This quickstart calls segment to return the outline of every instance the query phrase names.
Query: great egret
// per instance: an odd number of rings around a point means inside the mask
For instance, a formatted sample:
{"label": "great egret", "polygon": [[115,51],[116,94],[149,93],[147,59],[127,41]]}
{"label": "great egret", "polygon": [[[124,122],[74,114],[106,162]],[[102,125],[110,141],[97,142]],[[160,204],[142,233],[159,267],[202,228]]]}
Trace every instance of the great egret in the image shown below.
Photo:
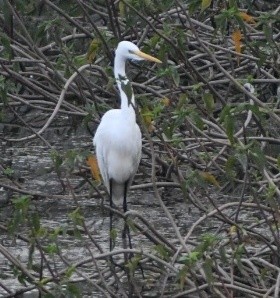
{"label": "great egret", "polygon": [[[136,60],[148,60],[154,62],[160,63],[162,62],[158,59],[140,51],[136,45],[128,41],[120,41],[115,52],[114,69],[114,74],[120,94],[121,100],[121,109],[111,109],[104,114],[94,136],[93,143],[95,147],[98,165],[105,185],[110,195],[110,206],[112,209],[113,203],[119,203],[122,199],[124,214],[127,210],[127,192],[132,182],[134,176],[138,168],[141,156],[142,139],[140,129],[136,122],[135,105],[134,95],[129,81],[126,76],[125,65],[127,59]],[[112,229],[112,211],[110,211],[110,232]],[[110,235],[110,250],[112,250],[112,241]]]}

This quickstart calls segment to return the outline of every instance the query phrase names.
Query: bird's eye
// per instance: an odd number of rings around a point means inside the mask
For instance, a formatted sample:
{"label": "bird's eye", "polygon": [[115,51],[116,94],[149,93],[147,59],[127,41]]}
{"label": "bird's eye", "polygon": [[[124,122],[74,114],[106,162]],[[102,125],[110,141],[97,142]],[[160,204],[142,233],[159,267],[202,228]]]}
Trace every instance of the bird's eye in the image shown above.
{"label": "bird's eye", "polygon": [[131,54],[134,54],[134,51],[130,50],[127,51]]}

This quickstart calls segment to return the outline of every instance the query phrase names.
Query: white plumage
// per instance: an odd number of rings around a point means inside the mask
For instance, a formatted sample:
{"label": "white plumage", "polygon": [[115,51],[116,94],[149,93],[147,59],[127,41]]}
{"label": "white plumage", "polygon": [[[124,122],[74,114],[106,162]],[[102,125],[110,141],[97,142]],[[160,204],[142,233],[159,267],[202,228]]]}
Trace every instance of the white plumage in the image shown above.
{"label": "white plumage", "polygon": [[140,51],[138,47],[132,43],[127,41],[123,41],[118,44],[115,54],[114,69],[114,73],[118,88],[120,92],[121,102],[121,108],[107,111],[102,118],[93,140],[93,143],[96,149],[97,160],[104,183],[110,194],[110,205],[113,200],[116,205],[121,200],[126,200],[126,193],[130,186],[134,176],[138,168],[141,156],[142,140],[140,129],[136,122],[134,94],[125,72],[125,63],[127,59],[140,60],[149,60],[155,62],[160,63],[161,61]]}

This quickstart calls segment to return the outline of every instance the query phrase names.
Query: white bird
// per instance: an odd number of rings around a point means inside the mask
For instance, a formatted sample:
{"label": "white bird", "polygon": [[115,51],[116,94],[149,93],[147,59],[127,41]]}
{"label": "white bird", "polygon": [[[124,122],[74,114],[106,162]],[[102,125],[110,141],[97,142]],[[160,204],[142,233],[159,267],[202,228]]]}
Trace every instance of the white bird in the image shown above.
{"label": "white bird", "polygon": [[[123,211],[127,212],[127,192],[131,184],[140,162],[142,143],[142,138],[140,128],[136,122],[135,105],[135,101],[133,91],[129,81],[126,76],[125,65],[127,59],[136,60],[148,60],[153,62],[162,63],[159,59],[153,57],[140,51],[136,45],[127,41],[123,41],[119,43],[115,52],[114,69],[114,74],[120,94],[121,100],[121,109],[111,109],[104,114],[94,136],[93,143],[95,147],[98,165],[105,185],[110,195],[110,207],[113,208],[113,202],[116,204],[123,200]],[[112,229],[112,210],[110,213],[110,232]],[[110,238],[110,250],[112,248],[111,237]]]}

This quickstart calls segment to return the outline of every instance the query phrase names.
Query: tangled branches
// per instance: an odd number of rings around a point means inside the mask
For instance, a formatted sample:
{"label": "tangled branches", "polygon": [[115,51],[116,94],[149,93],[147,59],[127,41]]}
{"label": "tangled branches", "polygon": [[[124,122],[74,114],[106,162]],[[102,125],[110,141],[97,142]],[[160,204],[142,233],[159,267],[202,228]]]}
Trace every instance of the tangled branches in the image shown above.
{"label": "tangled branches", "polygon": [[[200,1],[143,1],[92,1],[72,1],[66,8],[58,1],[30,1],[30,6],[20,5],[21,1],[5,0],[0,18],[3,30],[1,35],[0,80],[1,99],[0,104],[1,171],[0,180],[1,212],[0,263],[10,266],[21,284],[11,290],[7,282],[10,270],[0,275],[0,292],[3,297],[13,297],[17,294],[34,290],[53,295],[79,292],[78,285],[83,293],[103,297],[122,297],[152,295],[160,297],[278,297],[280,289],[279,189],[279,126],[280,122],[279,53],[279,7],[268,7],[261,1],[255,1],[251,7],[239,6],[237,1],[232,1],[231,7],[226,1],[209,1],[209,6],[201,7]],[[92,181],[84,161],[89,150],[71,150],[79,145],[77,138],[83,136],[85,148],[91,149],[91,139],[101,116],[110,106],[118,107],[117,94],[112,77],[113,50],[120,39],[136,41],[145,51],[155,53],[164,63],[160,68],[134,64],[130,73],[139,106],[139,121],[144,133],[143,157],[131,198],[132,209],[125,214],[115,211],[120,226],[125,219],[133,229],[133,250],[124,249],[116,236],[116,249],[108,253],[106,229],[103,225],[106,206],[100,210],[100,198],[106,200],[102,187]],[[27,148],[37,146],[42,150],[32,172],[8,153],[16,154],[15,148]],[[69,214],[66,220],[51,222],[48,212],[50,202]],[[37,184],[37,168],[49,169],[43,178],[45,184]],[[124,263],[123,255],[128,252],[134,255],[128,264]],[[235,41],[232,37],[233,32],[241,33],[241,40]],[[245,83],[253,84],[255,91],[251,92],[244,87]],[[24,162],[30,162],[33,152],[28,150]],[[17,258],[17,250],[24,250],[26,257]],[[66,149],[60,144],[70,140],[72,145]],[[114,269],[110,263],[111,255],[118,264]],[[126,273],[128,268],[131,278],[128,283]],[[93,214],[98,218],[92,222]]]}

